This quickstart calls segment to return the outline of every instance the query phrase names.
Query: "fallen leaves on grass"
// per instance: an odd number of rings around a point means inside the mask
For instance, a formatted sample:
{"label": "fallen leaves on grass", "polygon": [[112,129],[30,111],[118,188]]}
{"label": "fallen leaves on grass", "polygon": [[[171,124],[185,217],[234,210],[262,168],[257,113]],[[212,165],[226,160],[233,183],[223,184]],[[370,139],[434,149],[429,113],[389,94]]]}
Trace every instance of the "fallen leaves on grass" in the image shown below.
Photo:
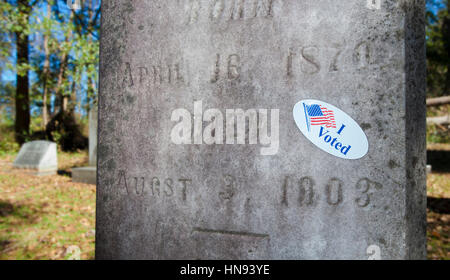
{"label": "fallen leaves on grass", "polygon": [[442,173],[432,173],[427,176],[427,191],[428,195],[427,204],[427,243],[428,259],[438,260],[439,259],[450,260],[450,182],[450,174],[441,172]]}
{"label": "fallen leaves on grass", "polygon": [[[95,225],[95,185],[73,183],[70,177],[57,175],[41,177],[25,174],[19,170],[13,169],[11,165],[13,157],[0,158],[0,259],[66,259],[66,250],[71,246],[77,246],[80,250],[80,259],[94,259],[95,235],[85,233],[94,231]],[[66,154],[62,153],[59,157],[60,168],[68,168],[72,166],[85,164],[87,158],[85,154]]]}

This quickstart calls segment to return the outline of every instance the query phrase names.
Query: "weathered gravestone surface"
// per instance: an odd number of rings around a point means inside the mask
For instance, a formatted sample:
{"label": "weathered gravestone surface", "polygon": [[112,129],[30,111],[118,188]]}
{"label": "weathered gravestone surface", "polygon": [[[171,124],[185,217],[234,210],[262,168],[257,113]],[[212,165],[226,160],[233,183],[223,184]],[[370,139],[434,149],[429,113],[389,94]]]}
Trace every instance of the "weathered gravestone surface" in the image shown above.
{"label": "weathered gravestone surface", "polygon": [[96,175],[97,177],[96,171],[96,167],[94,166],[84,166],[86,167],[82,167],[72,168],[72,181],[75,182],[90,184],[96,184]]}
{"label": "weathered gravestone surface", "polygon": [[97,116],[98,112],[96,106],[90,110],[89,115],[89,166],[84,167],[72,168],[72,179],[74,182],[78,182],[92,184],[96,184],[97,168],[96,170],[97,158]]}
{"label": "weathered gravestone surface", "polygon": [[[404,0],[323,0],[249,0],[209,1],[205,0],[145,1],[110,0],[102,2],[102,25],[100,79],[96,258],[102,259],[231,259],[420,259],[426,257],[425,138],[425,92],[424,1]],[[369,150],[359,159],[340,158],[320,149],[301,133],[293,117],[294,104],[305,99],[321,100],[335,106],[353,118],[367,137]],[[227,114],[227,109],[240,109],[247,112],[247,128]],[[350,147],[334,141],[344,158]],[[256,134],[255,120],[259,121]]]}
{"label": "weathered gravestone surface", "polygon": [[49,175],[56,174],[57,170],[57,148],[55,143],[48,141],[33,141],[24,144],[21,148],[13,164],[13,168],[20,168],[24,169],[29,170],[36,175]]}

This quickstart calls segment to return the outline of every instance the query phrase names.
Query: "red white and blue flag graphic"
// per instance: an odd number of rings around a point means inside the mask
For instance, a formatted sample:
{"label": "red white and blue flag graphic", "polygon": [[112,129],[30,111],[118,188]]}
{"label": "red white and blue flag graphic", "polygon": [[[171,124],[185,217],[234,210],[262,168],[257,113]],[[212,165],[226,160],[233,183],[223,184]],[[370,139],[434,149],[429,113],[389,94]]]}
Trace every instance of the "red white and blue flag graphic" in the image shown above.
{"label": "red white and blue flag graphic", "polygon": [[303,103],[308,130],[309,131],[310,130],[310,126],[317,125],[324,126],[327,128],[336,128],[336,124],[334,115],[334,111],[330,110],[323,106],[317,104],[307,105]]}

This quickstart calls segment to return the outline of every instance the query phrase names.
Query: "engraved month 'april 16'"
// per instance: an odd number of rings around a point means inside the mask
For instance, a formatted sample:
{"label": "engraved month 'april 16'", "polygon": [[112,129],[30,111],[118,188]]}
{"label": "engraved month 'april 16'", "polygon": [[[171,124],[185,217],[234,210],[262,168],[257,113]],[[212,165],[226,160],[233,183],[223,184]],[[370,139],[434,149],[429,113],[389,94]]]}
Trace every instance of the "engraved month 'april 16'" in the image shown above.
{"label": "engraved month 'april 16'", "polygon": [[[303,45],[289,48],[283,55],[277,63],[286,68],[285,76],[291,79],[295,79],[304,76],[310,76],[325,73],[331,75],[340,71],[345,67],[350,67],[359,70],[366,69],[373,64],[372,49],[371,45],[367,41],[363,41],[353,46],[345,46],[341,44],[332,44],[323,46],[307,45]],[[189,86],[193,77],[196,73],[191,70],[192,61],[181,56],[170,54],[156,61],[133,63],[127,62],[121,67],[121,71],[118,75],[117,84],[123,88],[129,88],[138,86],[150,89],[157,87],[165,86],[178,87]],[[247,57],[239,53],[225,53],[217,52],[208,58],[211,62],[210,78],[206,76],[199,78],[206,82],[214,84],[220,81],[239,81],[240,79],[242,70],[247,62]],[[349,65],[345,65],[344,61],[352,61]]]}

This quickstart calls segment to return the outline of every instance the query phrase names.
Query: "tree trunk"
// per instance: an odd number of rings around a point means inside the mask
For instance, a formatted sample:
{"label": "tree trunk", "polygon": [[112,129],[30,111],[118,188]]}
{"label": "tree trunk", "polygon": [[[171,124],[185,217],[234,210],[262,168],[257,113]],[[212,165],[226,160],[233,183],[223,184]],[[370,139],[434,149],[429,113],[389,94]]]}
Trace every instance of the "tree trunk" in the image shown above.
{"label": "tree trunk", "polygon": [[444,90],[444,95],[446,95],[450,94],[450,22],[449,5],[447,2],[447,14],[445,18],[444,19],[442,29],[442,33],[444,44],[444,48],[446,52],[447,57],[447,67],[445,83]]}
{"label": "tree trunk", "polygon": [[[47,124],[49,121],[49,113],[48,94],[49,90],[47,82],[48,82],[50,71],[50,62],[49,39],[49,35],[45,33],[43,41],[45,57],[44,65],[43,70],[43,97],[42,120],[42,126],[45,130]],[[46,18],[50,20],[51,10],[51,4],[49,0],[47,3],[47,13]]]}
{"label": "tree trunk", "polygon": [[437,106],[450,104],[450,96],[441,96],[443,97],[430,98],[426,100],[426,105],[429,106]]}
{"label": "tree trunk", "polygon": [[[88,98],[87,111],[89,112],[91,109],[92,104],[91,101],[95,94],[96,86],[94,79],[90,76],[87,81],[88,85],[87,84],[88,91],[87,89],[88,94]],[[93,1],[91,0],[89,3],[88,8],[89,26],[88,28],[92,30],[94,23]],[[88,33],[88,41],[90,44],[93,40],[93,38],[92,33]]]}
{"label": "tree trunk", "polygon": [[[68,58],[67,53],[63,53],[62,57],[61,58],[60,68],[58,73],[58,77],[56,89],[56,93],[55,100],[53,116],[52,117],[61,112],[64,112],[64,91],[63,84],[65,76],[65,72],[67,64]],[[66,43],[68,40],[68,38],[66,38]]]}
{"label": "tree trunk", "polygon": [[[28,69],[25,74],[21,75],[17,72],[17,80],[15,104],[16,108],[15,129],[15,136],[16,142],[22,145],[26,140],[29,134],[30,122],[30,114],[29,91],[29,80]],[[28,57],[29,53],[28,49],[29,45],[29,40],[28,35],[20,32],[16,32],[17,63],[17,66],[24,64],[28,64]]]}
{"label": "tree trunk", "polygon": [[[64,151],[73,151],[79,149],[85,149],[88,143],[87,138],[83,136],[75,119],[76,89],[76,85],[73,80],[69,91],[69,88],[63,85],[66,80],[66,72],[69,60],[69,53],[63,49],[61,54],[56,89],[54,110],[50,119],[46,126],[46,134],[48,139],[53,139],[52,132],[57,131],[61,132],[62,136],[59,140],[58,143]],[[63,44],[69,44],[72,39],[72,30],[69,30]],[[72,21],[74,15],[71,9],[70,21]]]}

